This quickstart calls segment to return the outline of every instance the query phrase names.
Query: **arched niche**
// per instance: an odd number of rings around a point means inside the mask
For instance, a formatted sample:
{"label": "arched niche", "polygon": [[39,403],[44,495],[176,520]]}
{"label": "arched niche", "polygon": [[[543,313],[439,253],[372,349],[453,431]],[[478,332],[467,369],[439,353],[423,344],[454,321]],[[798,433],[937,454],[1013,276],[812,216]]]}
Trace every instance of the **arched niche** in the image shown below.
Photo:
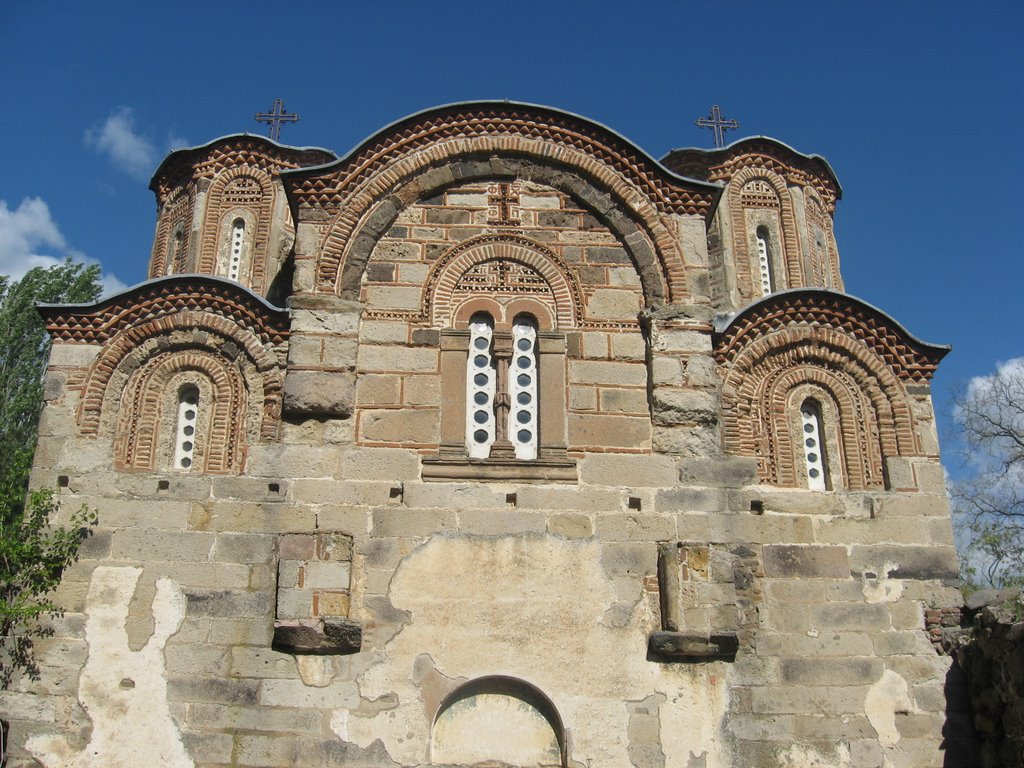
{"label": "arched niche", "polygon": [[494,765],[536,768],[563,768],[567,765],[564,731],[560,718],[552,702],[536,687],[514,678],[496,676],[476,679],[463,685],[450,694],[439,708],[431,730],[431,763],[443,765]]}

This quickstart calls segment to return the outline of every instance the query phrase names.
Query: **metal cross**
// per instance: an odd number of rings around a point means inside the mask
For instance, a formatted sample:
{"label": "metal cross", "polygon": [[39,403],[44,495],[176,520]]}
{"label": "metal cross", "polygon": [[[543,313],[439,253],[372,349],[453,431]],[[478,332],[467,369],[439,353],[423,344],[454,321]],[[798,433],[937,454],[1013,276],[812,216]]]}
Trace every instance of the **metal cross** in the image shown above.
{"label": "metal cross", "polygon": [[726,130],[734,130],[738,129],[739,125],[737,121],[733,119],[726,120],[722,118],[720,107],[714,104],[708,117],[696,120],[695,123],[698,127],[705,128],[711,128],[714,132],[715,147],[719,148],[724,146],[724,134]]}
{"label": "metal cross", "polygon": [[299,116],[294,113],[288,113],[284,111],[283,99],[274,99],[273,106],[271,113],[264,112],[255,114],[255,120],[260,123],[264,123],[269,124],[269,138],[277,142],[280,137],[281,125],[286,122],[290,123],[294,123],[299,120]]}

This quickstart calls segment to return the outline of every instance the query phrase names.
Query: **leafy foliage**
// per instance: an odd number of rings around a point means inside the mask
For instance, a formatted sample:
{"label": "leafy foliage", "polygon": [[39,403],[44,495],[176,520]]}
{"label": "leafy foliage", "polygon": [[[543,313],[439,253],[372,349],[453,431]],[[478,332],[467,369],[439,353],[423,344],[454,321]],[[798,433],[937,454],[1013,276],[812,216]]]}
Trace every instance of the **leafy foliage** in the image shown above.
{"label": "leafy foliage", "polygon": [[94,301],[100,294],[99,267],[68,262],[48,268],[37,267],[26,273],[21,280],[12,282],[5,276],[0,276],[0,407],[0,520],[9,525],[16,522],[23,509],[28,478],[37,439],[38,418],[43,396],[43,384],[50,346],[43,321],[35,309],[34,302],[55,303],[76,303]]}
{"label": "leafy foliage", "polygon": [[53,631],[44,619],[61,614],[61,610],[48,596],[58,584],[64,569],[77,559],[79,547],[97,516],[84,507],[70,517],[70,527],[49,527],[59,512],[59,503],[51,490],[32,493],[26,506],[26,491],[38,434],[38,422],[50,345],[43,321],[35,309],[34,303],[75,303],[93,301],[100,295],[99,267],[68,262],[48,268],[34,268],[16,282],[0,275],[0,689],[8,688],[15,670],[21,670],[34,680],[40,675],[34,655],[34,639],[51,635]]}
{"label": "leafy foliage", "polygon": [[952,495],[965,579],[978,585],[998,587],[1024,586],[1024,359],[1016,359],[1000,365],[995,374],[975,379],[957,398],[954,414],[965,449],[965,457],[974,475],[952,485]]}
{"label": "leafy foliage", "polygon": [[63,610],[46,596],[59,584],[64,569],[77,560],[80,545],[97,521],[96,513],[83,506],[71,516],[69,526],[49,527],[49,521],[58,515],[59,503],[51,489],[30,493],[29,502],[18,520],[12,524],[0,522],[0,652],[0,690],[8,688],[15,670],[19,669],[34,680],[39,678],[39,668],[34,656],[34,639],[53,635],[53,627],[40,620],[63,615]]}

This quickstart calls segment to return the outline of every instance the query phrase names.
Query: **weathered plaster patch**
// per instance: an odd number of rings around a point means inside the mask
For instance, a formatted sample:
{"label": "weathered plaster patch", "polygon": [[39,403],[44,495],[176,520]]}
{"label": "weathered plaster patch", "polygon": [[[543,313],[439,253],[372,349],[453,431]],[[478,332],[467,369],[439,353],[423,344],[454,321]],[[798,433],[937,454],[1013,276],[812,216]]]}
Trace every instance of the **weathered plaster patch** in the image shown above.
{"label": "weathered plaster patch", "polygon": [[357,680],[364,701],[393,694],[397,707],[369,715],[354,710],[346,723],[349,739],[364,748],[379,738],[393,759],[404,764],[428,763],[434,712],[423,705],[443,692],[423,688],[441,687],[439,678],[472,680],[498,674],[527,682],[549,697],[565,726],[572,749],[571,760],[596,768],[619,768],[630,764],[627,701],[640,701],[658,692],[667,700],[661,708],[661,736],[672,741],[664,750],[667,765],[685,765],[688,753],[709,751],[708,768],[723,765],[718,729],[726,709],[725,681],[711,682],[711,664],[684,671],[646,660],[646,631],[655,625],[637,590],[632,621],[618,627],[605,622],[607,609],[623,598],[601,565],[601,544],[591,539],[567,539],[556,536],[481,537],[449,535],[433,538],[404,558],[391,582],[388,597],[395,610],[407,613],[407,622],[388,642],[384,655]]}
{"label": "weathered plaster patch", "polygon": [[722,664],[680,665],[671,668],[674,673],[674,684],[668,687],[667,700],[661,705],[661,739],[666,756],[675,756],[665,764],[683,766],[700,765],[704,768],[722,768],[729,764],[725,758],[724,745],[719,735],[722,722],[722,714],[728,709],[728,683],[713,670],[724,668]]}
{"label": "weathered plaster patch", "polygon": [[[910,698],[908,685],[905,679],[893,670],[885,670],[879,680],[870,687],[865,699],[865,714],[878,736],[879,742],[888,754],[899,742],[900,736],[896,723],[896,714],[912,712],[916,710]],[[891,764],[887,756],[886,765]]]}
{"label": "weathered plaster patch", "polygon": [[888,577],[889,573],[894,572],[899,568],[898,564],[886,562],[879,578],[873,578],[865,575],[862,589],[866,602],[872,604],[897,602],[903,594],[903,581],[898,579],[894,580]]}
{"label": "weathered plaster patch", "polygon": [[130,650],[126,626],[130,602],[142,572],[141,568],[117,567],[98,567],[94,572],[86,600],[86,638],[89,654],[79,680],[79,701],[91,718],[93,726],[89,742],[81,752],[75,752],[62,736],[35,736],[25,746],[46,768],[136,768],[143,765],[159,768],[191,768],[194,764],[184,747],[168,707],[163,650],[168,638],[178,631],[184,618],[186,598],[172,581],[166,578],[158,581],[152,605],[154,634],[138,652]]}

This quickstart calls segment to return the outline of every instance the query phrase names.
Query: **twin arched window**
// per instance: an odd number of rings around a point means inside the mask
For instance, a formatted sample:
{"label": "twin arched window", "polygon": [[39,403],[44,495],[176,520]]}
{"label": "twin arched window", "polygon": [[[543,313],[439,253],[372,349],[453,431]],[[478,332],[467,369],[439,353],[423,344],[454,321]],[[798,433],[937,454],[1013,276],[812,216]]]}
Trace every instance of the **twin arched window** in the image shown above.
{"label": "twin arched window", "polygon": [[493,317],[481,311],[473,315],[469,323],[470,343],[466,376],[467,397],[466,424],[466,445],[470,458],[485,459],[493,454],[512,453],[519,460],[537,459],[538,450],[538,386],[537,323],[533,317],[523,314],[516,316],[510,332],[495,331]]}

